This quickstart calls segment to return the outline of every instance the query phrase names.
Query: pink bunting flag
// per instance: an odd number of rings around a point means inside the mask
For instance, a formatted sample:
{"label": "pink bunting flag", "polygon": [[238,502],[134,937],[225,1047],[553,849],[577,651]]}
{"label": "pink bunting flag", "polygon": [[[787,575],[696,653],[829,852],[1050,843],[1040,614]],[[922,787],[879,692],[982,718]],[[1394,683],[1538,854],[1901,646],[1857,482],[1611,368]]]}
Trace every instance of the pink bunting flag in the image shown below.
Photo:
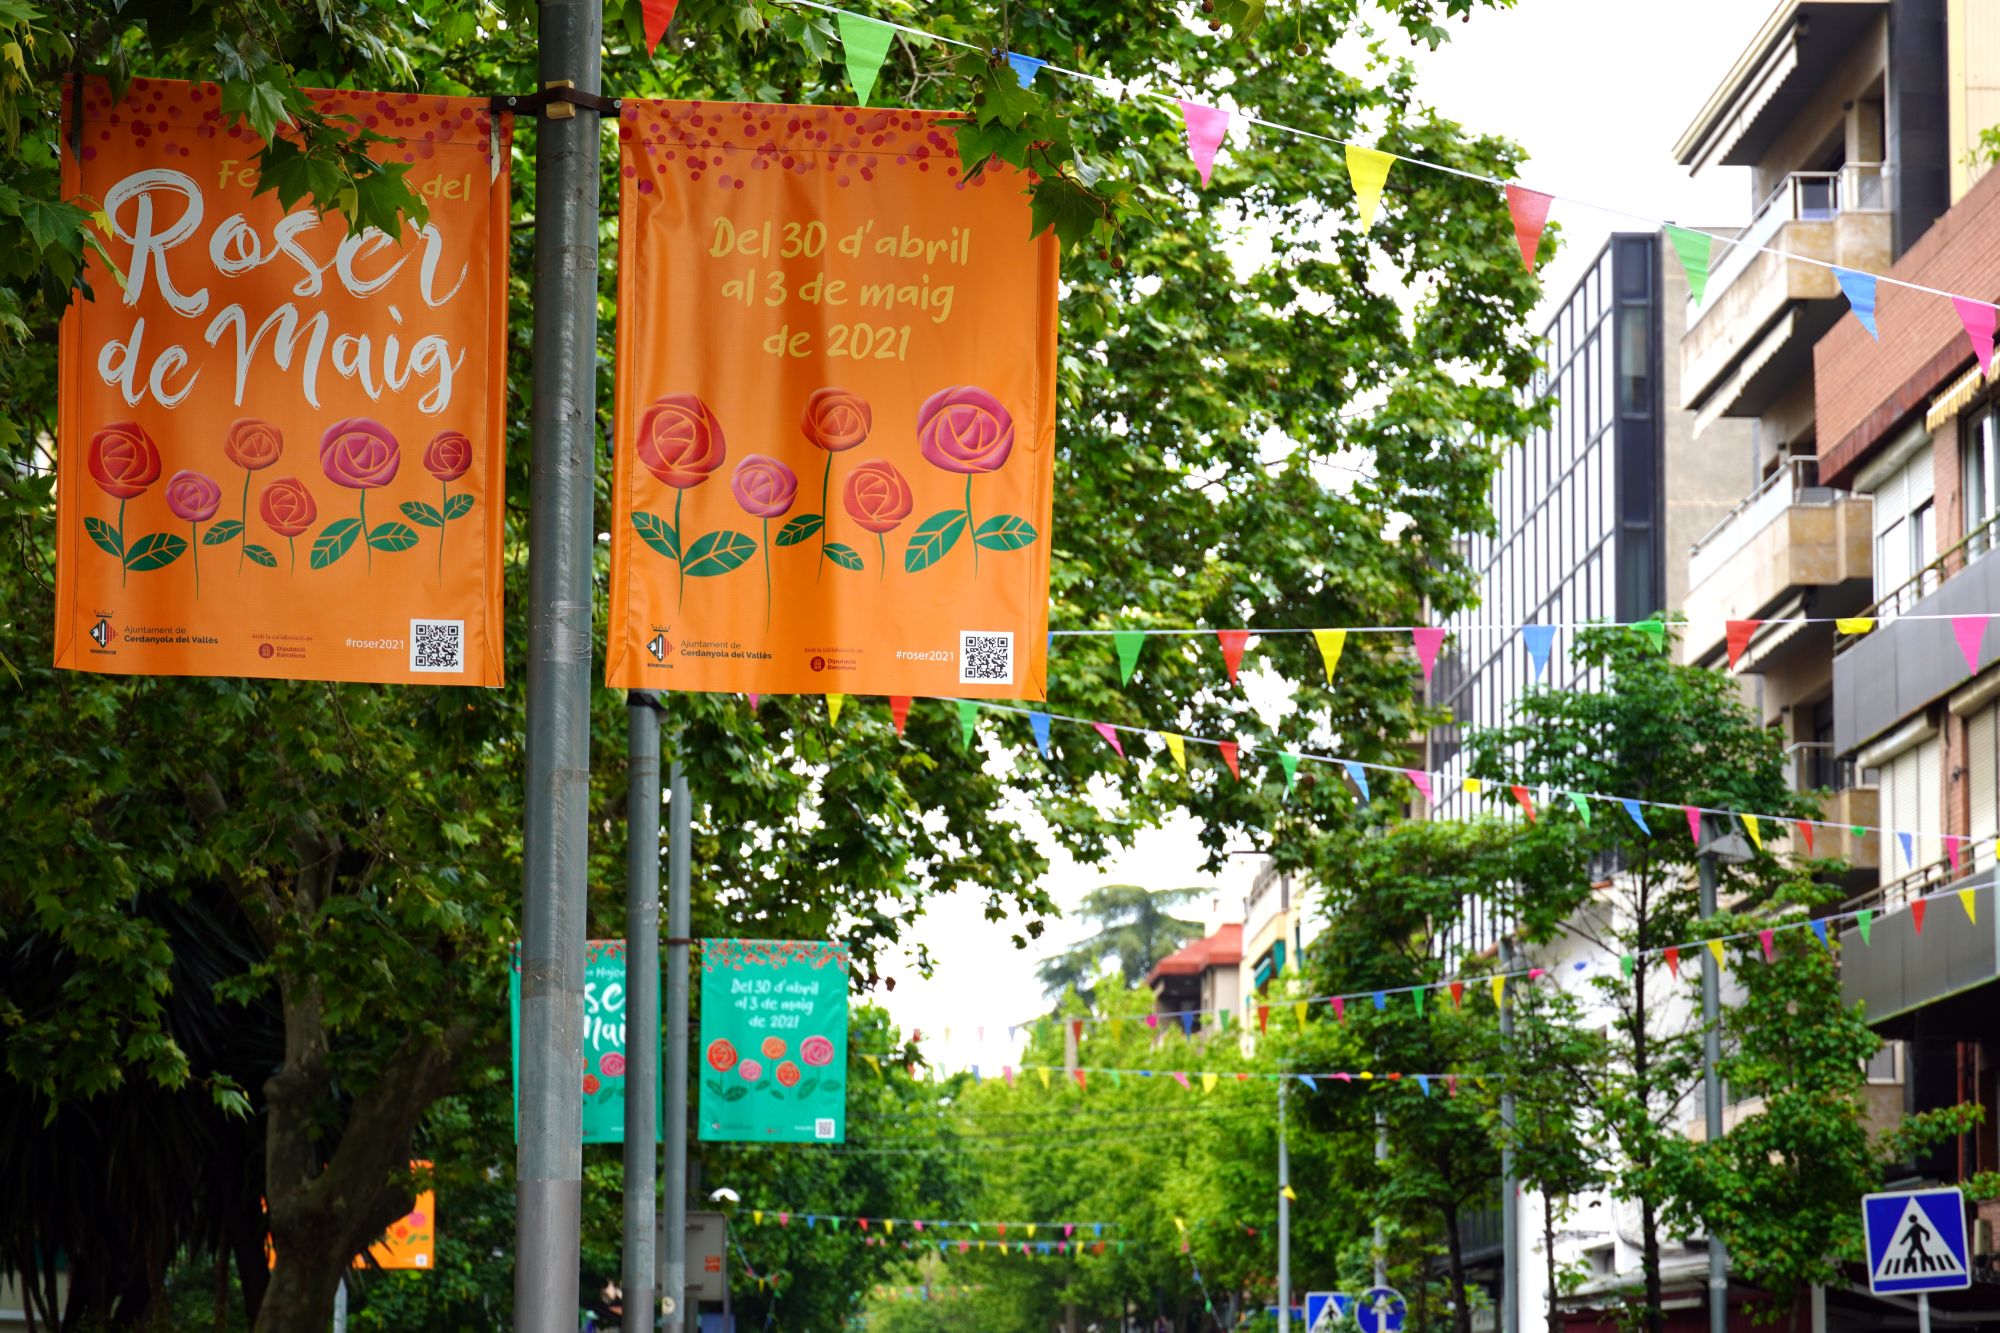
{"label": "pink bunting flag", "polygon": [[1418,790],[1427,804],[1433,803],[1433,792],[1430,774],[1426,771],[1411,769],[1404,769],[1404,774]]}
{"label": "pink bunting flag", "polygon": [[1180,103],[1191,157],[1197,167],[1204,187],[1210,182],[1215,158],[1226,135],[1231,117],[1228,111],[1181,99]]}
{"label": "pink bunting flag", "polygon": [[1990,376],[1994,353],[1996,324],[1996,316],[2000,314],[1992,304],[1954,296],[1951,299],[1974,351],[1982,375]]}
{"label": "pink bunting flag", "polygon": [[1961,835],[1944,835],[1943,842],[1952,869],[1955,874],[1961,870],[1962,848],[1965,838]]}
{"label": "pink bunting flag", "polygon": [[1551,196],[1510,183],[1505,186],[1505,195],[1523,261],[1529,272],[1534,272],[1540,239],[1544,230],[1551,202]]}
{"label": "pink bunting flag", "polygon": [[1989,617],[1983,614],[1952,616],[1952,627],[1955,638],[1967,663],[1968,671],[1976,674],[1979,669],[1979,660]]}
{"label": "pink bunting flag", "polygon": [[1190,1086],[1187,1075],[1184,1071],[1174,1071],[1173,1076],[1175,1081],[1185,1090],[1190,1090]]}
{"label": "pink bunting flag", "polygon": [[890,707],[896,734],[900,737],[904,735],[912,700],[910,696],[890,696]]}
{"label": "pink bunting flag", "polygon": [[778,1215],[781,1227],[788,1227],[790,1212],[780,1212]]}
{"label": "pink bunting flag", "polygon": [[1412,629],[1413,640],[1426,683],[1431,680],[1436,661],[1447,631],[1440,627],[1417,627]]}
{"label": "pink bunting flag", "polygon": [[1770,928],[1763,928],[1757,932],[1759,943],[1767,963],[1774,960],[1774,931]]}
{"label": "pink bunting flag", "polygon": [[641,0],[643,30],[649,56],[655,52],[672,22],[679,0]]}
{"label": "pink bunting flag", "polygon": [[753,692],[747,695],[753,714],[760,708],[761,694]]}
{"label": "pink bunting flag", "polygon": [[1345,1022],[1345,1010],[1344,997],[1336,996],[1331,998],[1331,1002],[1337,1021]]}
{"label": "pink bunting flag", "polygon": [[1687,805],[1684,809],[1691,832],[1691,838],[1697,847],[1701,844],[1701,813],[1695,808]]}
{"label": "pink bunting flag", "polygon": [[1217,630],[1217,636],[1221,649],[1228,678],[1232,684],[1237,683],[1240,664],[1246,649],[1250,630]]}
{"label": "pink bunting flag", "polygon": [[1073,1235],[1074,1227],[1072,1223],[1065,1223],[1063,1227],[1063,1233],[1066,1239]]}
{"label": "pink bunting flag", "polygon": [[1109,724],[1102,722],[1096,722],[1092,724],[1094,728],[1111,748],[1118,754],[1121,759],[1125,757],[1121,742],[1116,729]]}
{"label": "pink bunting flag", "polygon": [[1218,742],[1218,748],[1233,776],[1240,782],[1241,778],[1239,763],[1239,747],[1237,742],[1231,741]]}
{"label": "pink bunting flag", "polygon": [[1150,1029],[1157,1030],[1158,1026],[1158,1017],[1157,1013],[1149,1013],[1144,1017],[1145,1025]]}
{"label": "pink bunting flag", "polygon": [[1546,969],[1541,967],[1531,967],[1528,974],[1530,982],[1536,981],[1546,974]]}
{"label": "pink bunting flag", "polygon": [[1014,1084],[1014,1069],[1010,1066],[1003,1066],[1002,1073],[1006,1085],[1011,1089]]}

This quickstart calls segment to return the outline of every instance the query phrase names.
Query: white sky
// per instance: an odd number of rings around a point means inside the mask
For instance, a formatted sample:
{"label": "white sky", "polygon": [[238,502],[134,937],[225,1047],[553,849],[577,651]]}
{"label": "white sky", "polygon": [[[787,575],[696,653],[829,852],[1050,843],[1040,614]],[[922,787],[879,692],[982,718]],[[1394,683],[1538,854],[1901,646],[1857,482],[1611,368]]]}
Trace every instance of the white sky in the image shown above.
{"label": "white sky", "polygon": [[[1771,9],[1768,0],[1682,0],[1669,8],[1644,0],[1521,0],[1508,12],[1477,12],[1469,25],[1450,24],[1454,41],[1436,53],[1417,52],[1420,97],[1472,131],[1502,134],[1526,146],[1523,184],[1563,197],[1590,200],[1648,217],[1716,227],[1747,221],[1749,184],[1744,170],[1729,167],[1694,180],[1672,160],[1672,145]],[[1089,932],[1076,920],[1054,920],[1037,948],[1017,952],[1008,941],[1014,926],[984,922],[980,894],[960,893],[943,898],[915,928],[937,963],[932,977],[924,980],[907,958],[886,965],[897,990],[877,995],[905,1030],[922,1029],[930,1056],[950,1068],[975,1063],[991,1068],[1015,1058],[1005,1028],[1047,1011],[1034,974],[1036,962]],[[1237,857],[1219,881],[1191,873],[1202,857],[1192,820],[1145,834],[1130,852],[1101,867],[1079,867],[1057,852],[1043,885],[1066,910],[1097,884],[1136,883],[1155,888],[1213,884],[1220,911],[1189,911],[1212,923],[1238,919],[1255,861]],[[1550,217],[1563,226],[1564,248],[1541,272],[1551,299],[1566,293],[1611,230],[1642,229],[1640,221],[1556,203]]]}

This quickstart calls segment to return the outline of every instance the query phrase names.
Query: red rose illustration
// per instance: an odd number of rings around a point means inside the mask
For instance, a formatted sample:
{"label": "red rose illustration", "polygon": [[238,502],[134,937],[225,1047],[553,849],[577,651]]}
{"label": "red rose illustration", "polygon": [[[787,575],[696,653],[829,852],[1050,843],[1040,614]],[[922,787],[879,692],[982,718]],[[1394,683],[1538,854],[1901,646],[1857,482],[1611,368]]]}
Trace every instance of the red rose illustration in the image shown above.
{"label": "red rose illustration", "polygon": [[872,429],[872,410],[868,402],[859,395],[838,388],[826,387],[814,391],[809,397],[801,416],[801,431],[810,443],[830,453],[848,450],[864,442]]}
{"label": "red rose illustration", "polygon": [[282,434],[277,426],[261,419],[245,418],[232,423],[225,436],[224,452],[229,461],[249,471],[260,470],[274,464],[280,457],[283,447]]}
{"label": "red rose illustration", "polygon": [[792,505],[798,485],[796,474],[785,464],[767,456],[749,455],[737,464],[731,479],[731,489],[740,506],[749,514],[766,520],[783,515]]}
{"label": "red rose illustration", "polygon": [[989,392],[973,386],[953,386],[930,396],[918,411],[918,437],[924,458],[941,469],[966,475],[991,473],[1004,465],[1015,441],[1011,415]]}
{"label": "red rose illustration", "polygon": [[424,468],[443,483],[460,478],[469,468],[472,460],[472,449],[469,439],[460,431],[444,431],[435,436],[426,447],[423,459]]}
{"label": "red rose illustration", "polygon": [[607,1052],[599,1059],[599,1068],[601,1073],[608,1077],[620,1077],[624,1075],[626,1070],[626,1059],[620,1052]]}
{"label": "red rose illustration", "polygon": [[221,492],[219,484],[207,475],[196,471],[184,469],[178,472],[169,480],[166,490],[166,499],[169,509],[178,517],[191,523],[203,522],[211,518],[219,507]]}
{"label": "red rose illustration", "polygon": [[320,450],[321,465],[326,476],[338,485],[363,490],[387,485],[397,474],[400,458],[399,444],[387,427],[372,419],[358,417],[338,421],[323,434]]}
{"label": "red rose illustration", "polygon": [[719,1072],[726,1072],[736,1065],[738,1056],[733,1044],[727,1040],[718,1038],[711,1042],[706,1050],[705,1057],[709,1065]]}
{"label": "red rose illustration", "polygon": [[744,1059],[737,1067],[737,1073],[747,1082],[753,1082],[760,1078],[763,1072],[762,1064],[753,1059]]}
{"label": "red rose illustration", "polygon": [[602,1086],[600,1080],[593,1074],[586,1073],[582,1080],[582,1090],[587,1096],[597,1093]]}
{"label": "red rose illustration", "polygon": [[822,1067],[830,1064],[835,1056],[834,1047],[829,1039],[819,1036],[812,1036],[803,1040],[800,1045],[800,1057],[807,1066]]}
{"label": "red rose illustration", "polygon": [[726,443],[719,422],[704,402],[692,393],[661,396],[642,413],[638,430],[637,451],[640,462],[659,480],[682,491],[701,484],[726,458]]}
{"label": "red rose illustration", "polygon": [[850,516],[865,529],[880,534],[893,529],[913,511],[913,495],[908,482],[893,464],[885,460],[871,460],[861,463],[845,484],[844,505]]}
{"label": "red rose illustration", "polygon": [[768,1036],[762,1042],[760,1048],[763,1055],[771,1059],[780,1059],[786,1054],[787,1044],[783,1039],[775,1036]]}
{"label": "red rose illustration", "polygon": [[794,1086],[800,1081],[802,1073],[798,1066],[790,1061],[785,1061],[776,1066],[775,1075],[778,1082],[783,1086],[788,1088]]}
{"label": "red rose illustration", "polygon": [[161,465],[157,447],[143,427],[133,422],[108,424],[93,434],[88,448],[87,465],[89,473],[99,486],[111,496],[123,500],[142,494],[160,475]]}
{"label": "red rose illustration", "polygon": [[[267,525],[291,544],[295,537],[310,528],[317,518],[316,504],[309,490],[295,476],[276,479],[266,486],[260,498],[260,514]],[[293,571],[296,567],[295,543],[291,551]]]}

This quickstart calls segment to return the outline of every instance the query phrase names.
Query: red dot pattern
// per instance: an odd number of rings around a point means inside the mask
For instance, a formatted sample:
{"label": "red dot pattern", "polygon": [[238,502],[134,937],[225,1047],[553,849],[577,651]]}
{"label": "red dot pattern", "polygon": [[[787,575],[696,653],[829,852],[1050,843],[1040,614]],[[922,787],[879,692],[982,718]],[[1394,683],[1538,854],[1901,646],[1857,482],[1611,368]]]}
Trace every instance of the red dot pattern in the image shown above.
{"label": "red dot pattern", "polygon": [[652,194],[667,173],[724,191],[742,190],[748,180],[773,174],[803,177],[825,171],[838,189],[870,184],[886,166],[910,166],[961,188],[983,188],[996,173],[990,170],[969,181],[962,179],[954,132],[964,118],[956,114],[893,109],[624,99],[620,116],[621,174],[641,194]]}
{"label": "red dot pattern", "polygon": [[[83,98],[84,160],[94,159],[97,145],[125,136],[141,154],[168,165],[192,156],[192,145],[204,140],[240,140],[248,153],[262,146],[256,134],[223,113],[219,85],[141,78],[132,81],[123,99],[114,101],[107,80],[87,78]],[[494,118],[485,99],[342,90],[307,90],[317,109],[329,118],[348,117],[366,129],[389,137],[392,142],[375,145],[376,158],[413,164],[433,159],[441,149],[471,150],[485,163],[493,147]],[[511,143],[511,117],[499,117],[499,150],[506,155]]]}

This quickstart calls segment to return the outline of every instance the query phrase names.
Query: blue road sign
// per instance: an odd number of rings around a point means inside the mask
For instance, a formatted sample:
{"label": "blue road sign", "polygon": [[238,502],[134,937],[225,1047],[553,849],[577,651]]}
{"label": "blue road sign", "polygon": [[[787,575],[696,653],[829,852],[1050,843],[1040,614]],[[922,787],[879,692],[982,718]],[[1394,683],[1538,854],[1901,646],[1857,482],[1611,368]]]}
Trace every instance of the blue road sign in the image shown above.
{"label": "blue road sign", "polygon": [[1970,1285],[1969,1250],[1962,1193],[1956,1187],[1871,1194],[1862,1199],[1871,1291],[1876,1294],[1906,1294],[1965,1289]]}
{"label": "blue road sign", "polygon": [[1406,1305],[1401,1294],[1392,1288],[1378,1287],[1364,1292],[1356,1303],[1356,1319],[1362,1333],[1401,1333],[1406,1320]]}
{"label": "blue road sign", "polygon": [[1304,1322],[1308,1333],[1332,1333],[1344,1318],[1352,1304],[1352,1298],[1345,1293],[1329,1292],[1310,1292],[1305,1295]]}

